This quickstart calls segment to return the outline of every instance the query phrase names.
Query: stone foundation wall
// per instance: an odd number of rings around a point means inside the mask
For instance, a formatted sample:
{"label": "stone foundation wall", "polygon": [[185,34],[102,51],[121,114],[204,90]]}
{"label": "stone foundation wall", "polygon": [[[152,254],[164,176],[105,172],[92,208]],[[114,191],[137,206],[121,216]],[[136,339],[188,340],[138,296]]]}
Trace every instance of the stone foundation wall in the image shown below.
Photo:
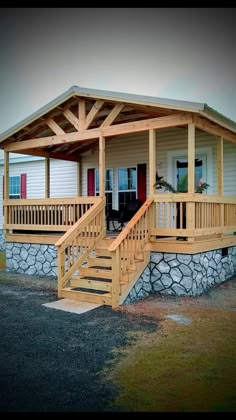
{"label": "stone foundation wall", "polygon": [[0,251],[4,251],[5,250],[5,246],[6,246],[5,240],[3,236],[3,230],[0,229]]}
{"label": "stone foundation wall", "polygon": [[195,296],[200,295],[208,290],[213,286],[225,281],[236,274],[236,247],[228,247],[228,255],[222,256],[222,249],[205,252],[193,255],[188,254],[162,253],[151,253],[150,262],[123,303],[128,304],[139,300],[149,295],[157,292],[161,294],[179,296]]}
{"label": "stone foundation wall", "polygon": [[13,271],[19,273],[31,275],[50,276],[57,277],[57,250],[54,245],[38,244],[16,243],[6,243],[6,271]]}

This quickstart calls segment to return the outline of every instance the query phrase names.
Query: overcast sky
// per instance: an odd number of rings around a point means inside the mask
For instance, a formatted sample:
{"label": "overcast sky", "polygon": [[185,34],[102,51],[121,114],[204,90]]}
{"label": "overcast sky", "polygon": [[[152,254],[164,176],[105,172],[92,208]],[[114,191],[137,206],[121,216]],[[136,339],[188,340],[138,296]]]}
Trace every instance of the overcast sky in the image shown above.
{"label": "overcast sky", "polygon": [[0,77],[0,133],[9,128],[74,85],[85,87],[156,96],[167,98],[204,102],[230,118],[236,121],[236,8],[222,8],[128,8],[111,9],[107,8],[61,8],[22,9],[1,9],[0,18],[0,50],[1,54]]}

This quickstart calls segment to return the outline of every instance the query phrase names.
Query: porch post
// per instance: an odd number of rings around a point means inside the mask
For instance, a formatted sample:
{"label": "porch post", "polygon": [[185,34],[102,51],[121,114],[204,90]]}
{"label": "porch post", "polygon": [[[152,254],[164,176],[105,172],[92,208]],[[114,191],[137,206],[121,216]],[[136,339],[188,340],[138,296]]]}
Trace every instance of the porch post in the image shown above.
{"label": "porch post", "polygon": [[45,159],[45,198],[49,198],[50,196],[50,160],[47,156]]}
{"label": "porch post", "polygon": [[219,137],[217,142],[217,194],[221,196],[223,195],[223,188],[224,184],[223,173],[223,141],[224,141],[223,137]]}
{"label": "porch post", "polygon": [[[223,137],[218,137],[217,140],[217,195],[219,196],[223,196],[224,192],[224,187],[223,166],[223,153],[224,141]],[[224,221],[224,204],[220,204],[220,226],[222,229],[222,233],[221,233],[216,236],[220,237],[223,237]]]}
{"label": "porch post", "polygon": [[[154,129],[150,129],[149,132],[149,197],[152,197],[155,193],[155,189],[154,185],[156,181],[156,132]],[[150,233],[151,229],[156,227],[156,218],[155,214],[156,204],[154,203],[153,202],[150,208],[149,229],[149,237],[151,240],[151,236]]]}
{"label": "porch post", "polygon": [[191,123],[189,124],[188,125],[188,193],[194,193],[195,189],[195,124]]}
{"label": "porch post", "polygon": [[[195,191],[195,125],[194,123],[190,123],[189,125],[188,123],[188,193],[194,193]],[[195,203],[193,202],[189,202],[187,203],[186,204],[186,228],[194,230],[195,226]],[[192,237],[188,237],[188,241],[192,242],[195,239]]]}
{"label": "porch post", "polygon": [[8,152],[4,150],[4,200],[8,200],[9,198],[9,152]]}
{"label": "porch post", "polygon": [[[8,200],[9,198],[9,152],[8,152],[4,150],[4,200]],[[5,207],[4,208],[4,224],[8,224],[9,222],[9,207],[7,206]],[[5,230],[5,233],[9,232],[7,231],[9,230]]]}
{"label": "porch post", "polygon": [[105,195],[105,138],[101,135],[100,134],[99,141],[99,193],[100,197],[104,197]]}
{"label": "porch post", "polygon": [[155,188],[154,186],[156,179],[156,133],[154,129],[150,129],[149,132],[149,197],[152,197],[155,192]]}

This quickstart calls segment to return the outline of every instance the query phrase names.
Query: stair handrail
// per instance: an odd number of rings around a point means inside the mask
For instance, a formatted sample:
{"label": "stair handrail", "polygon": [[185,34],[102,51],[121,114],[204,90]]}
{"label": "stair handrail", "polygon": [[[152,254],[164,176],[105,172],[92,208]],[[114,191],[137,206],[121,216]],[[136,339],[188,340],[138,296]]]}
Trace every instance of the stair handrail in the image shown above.
{"label": "stair handrail", "polygon": [[127,236],[128,236],[131,230],[139,220],[146,212],[153,202],[153,197],[152,197],[148,199],[147,199],[141,207],[135,214],[133,217],[127,224],[116,238],[109,247],[107,250],[111,252],[116,250]]}
{"label": "stair handrail", "polygon": [[94,203],[86,213],[84,213],[82,217],[78,219],[78,221],[73,225],[71,227],[55,244],[55,246],[60,247],[64,245],[66,246],[66,243],[68,243],[68,238],[70,241],[73,234],[78,232],[78,230],[82,230],[92,219],[100,209],[100,207],[103,207],[105,200],[106,199],[102,198],[95,203]]}
{"label": "stair handrail", "polygon": [[[134,255],[144,251],[144,243],[148,242],[150,229],[152,221],[152,211],[147,216],[148,220],[145,221],[146,226],[144,236],[143,235],[140,244],[140,240],[135,241],[129,240],[129,235],[132,235],[132,231],[134,232],[134,236],[136,236],[135,230],[137,225],[143,222],[142,221],[143,217],[145,217],[147,212],[152,209],[150,208],[153,202],[153,196],[152,198],[147,199],[141,207],[127,224],[122,231],[112,243],[107,250],[111,253],[112,261],[112,307],[114,308],[118,306],[122,297],[121,286],[121,282],[123,281],[125,274],[123,273],[124,269],[124,261],[126,260],[125,264],[131,267],[134,259]],[[126,252],[129,247],[128,243],[132,244],[132,255],[128,252]],[[128,284],[131,284],[130,280],[128,280]],[[140,245],[143,248],[140,251]]]}
{"label": "stair handrail", "polygon": [[[105,211],[105,204],[106,200],[105,198],[101,198],[57,241],[55,245],[58,247],[58,297],[61,297],[61,292],[66,283],[70,278],[76,270],[78,270],[89,254],[94,248],[97,242],[105,236],[105,221],[102,213]],[[86,228],[90,225],[100,213],[101,223],[100,230],[96,232],[97,235],[89,236],[89,242],[86,249],[83,249],[83,251],[74,261],[74,257],[72,253],[73,261],[68,265],[67,270],[65,266],[66,254],[67,252],[68,264],[69,262],[69,253],[73,252],[73,242],[84,231],[87,234]],[[88,233],[92,233],[91,231]]]}

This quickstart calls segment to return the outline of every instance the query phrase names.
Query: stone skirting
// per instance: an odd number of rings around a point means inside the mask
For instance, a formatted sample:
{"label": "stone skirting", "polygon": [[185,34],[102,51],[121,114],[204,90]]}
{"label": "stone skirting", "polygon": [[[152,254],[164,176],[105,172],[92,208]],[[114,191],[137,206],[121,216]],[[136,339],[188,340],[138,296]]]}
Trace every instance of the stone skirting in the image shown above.
{"label": "stone skirting", "polygon": [[188,254],[162,253],[151,253],[150,262],[143,272],[139,279],[123,303],[128,304],[139,300],[149,295],[157,292],[164,295],[185,296],[195,296],[200,295],[208,290],[213,286],[223,282],[236,275],[236,247],[226,248],[228,255],[222,255],[222,249],[204,252],[192,255]]}
{"label": "stone skirting", "polygon": [[3,233],[3,230],[0,229],[0,251],[5,251],[6,244],[5,241]]}
{"label": "stone skirting", "polygon": [[31,275],[50,276],[57,277],[57,250],[54,245],[38,244],[16,243],[6,243],[6,271],[13,271],[19,273]]}

